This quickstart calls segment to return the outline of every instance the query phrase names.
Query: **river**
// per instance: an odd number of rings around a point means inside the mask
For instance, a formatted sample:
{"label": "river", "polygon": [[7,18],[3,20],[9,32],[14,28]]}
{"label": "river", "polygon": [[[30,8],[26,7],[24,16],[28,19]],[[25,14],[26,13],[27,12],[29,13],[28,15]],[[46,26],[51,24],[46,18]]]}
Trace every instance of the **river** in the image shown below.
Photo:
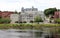
{"label": "river", "polygon": [[48,34],[45,32],[44,34],[42,31],[38,30],[19,30],[13,29],[10,29],[6,30],[0,30],[0,38],[45,38],[45,34],[44,36],[45,33]]}

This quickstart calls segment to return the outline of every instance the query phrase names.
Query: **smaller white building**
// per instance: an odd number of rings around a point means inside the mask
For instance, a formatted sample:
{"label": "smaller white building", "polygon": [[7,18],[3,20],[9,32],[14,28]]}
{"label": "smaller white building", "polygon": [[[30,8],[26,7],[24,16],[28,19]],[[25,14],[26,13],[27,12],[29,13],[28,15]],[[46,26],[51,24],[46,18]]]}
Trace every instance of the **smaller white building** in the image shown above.
{"label": "smaller white building", "polygon": [[19,14],[12,14],[10,15],[11,23],[15,23],[19,21]]}

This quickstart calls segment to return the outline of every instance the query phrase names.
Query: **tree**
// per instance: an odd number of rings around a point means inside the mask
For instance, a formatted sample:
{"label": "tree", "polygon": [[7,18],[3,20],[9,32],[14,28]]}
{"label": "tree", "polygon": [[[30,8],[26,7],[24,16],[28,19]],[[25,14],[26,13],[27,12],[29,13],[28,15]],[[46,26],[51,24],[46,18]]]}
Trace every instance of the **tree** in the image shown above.
{"label": "tree", "polygon": [[21,14],[21,12],[17,13],[20,14]]}
{"label": "tree", "polygon": [[55,11],[57,11],[57,9],[55,8],[49,8],[44,10],[44,14],[48,17],[49,17],[49,15],[53,16]]}
{"label": "tree", "polygon": [[15,9],[15,14],[17,14],[18,13]]}
{"label": "tree", "polygon": [[42,18],[40,16],[36,16],[34,20],[36,22],[43,22]]}
{"label": "tree", "polygon": [[57,11],[60,11],[60,9],[57,9]]}

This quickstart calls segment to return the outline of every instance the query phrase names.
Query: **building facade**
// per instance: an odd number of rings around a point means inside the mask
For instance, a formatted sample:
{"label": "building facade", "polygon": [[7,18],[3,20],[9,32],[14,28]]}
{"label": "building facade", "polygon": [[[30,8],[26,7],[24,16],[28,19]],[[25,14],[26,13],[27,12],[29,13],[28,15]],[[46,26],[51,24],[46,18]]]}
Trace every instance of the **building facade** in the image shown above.
{"label": "building facade", "polygon": [[7,11],[0,11],[0,18],[10,18],[10,15],[14,13],[15,12]]}
{"label": "building facade", "polygon": [[21,10],[21,12],[25,12],[34,11],[38,11],[38,9],[33,7],[32,5],[32,8],[26,8],[22,7]]}
{"label": "building facade", "polygon": [[53,17],[56,18],[60,18],[60,11],[57,11],[55,12]]}
{"label": "building facade", "polygon": [[17,23],[19,20],[19,14],[11,14],[10,17],[11,23]]}
{"label": "building facade", "polygon": [[38,9],[33,7],[31,8],[25,8],[27,9],[22,8],[21,11],[22,9],[19,19],[20,22],[29,22],[34,21],[35,17],[39,15],[41,18],[42,16],[43,21],[44,19],[44,15],[43,11],[38,11]]}

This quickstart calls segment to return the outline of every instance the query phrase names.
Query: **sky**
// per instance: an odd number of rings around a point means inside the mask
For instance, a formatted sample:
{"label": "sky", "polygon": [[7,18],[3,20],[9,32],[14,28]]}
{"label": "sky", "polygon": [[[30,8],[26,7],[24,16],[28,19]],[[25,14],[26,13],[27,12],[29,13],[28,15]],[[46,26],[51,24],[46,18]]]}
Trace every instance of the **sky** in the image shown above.
{"label": "sky", "polygon": [[22,7],[27,8],[31,8],[33,6],[36,8],[38,8],[38,10],[42,11],[48,8],[52,8],[57,7],[55,8],[60,9],[60,0],[0,0],[0,10],[3,11],[16,11],[14,10],[18,11],[22,11],[21,10]]}

